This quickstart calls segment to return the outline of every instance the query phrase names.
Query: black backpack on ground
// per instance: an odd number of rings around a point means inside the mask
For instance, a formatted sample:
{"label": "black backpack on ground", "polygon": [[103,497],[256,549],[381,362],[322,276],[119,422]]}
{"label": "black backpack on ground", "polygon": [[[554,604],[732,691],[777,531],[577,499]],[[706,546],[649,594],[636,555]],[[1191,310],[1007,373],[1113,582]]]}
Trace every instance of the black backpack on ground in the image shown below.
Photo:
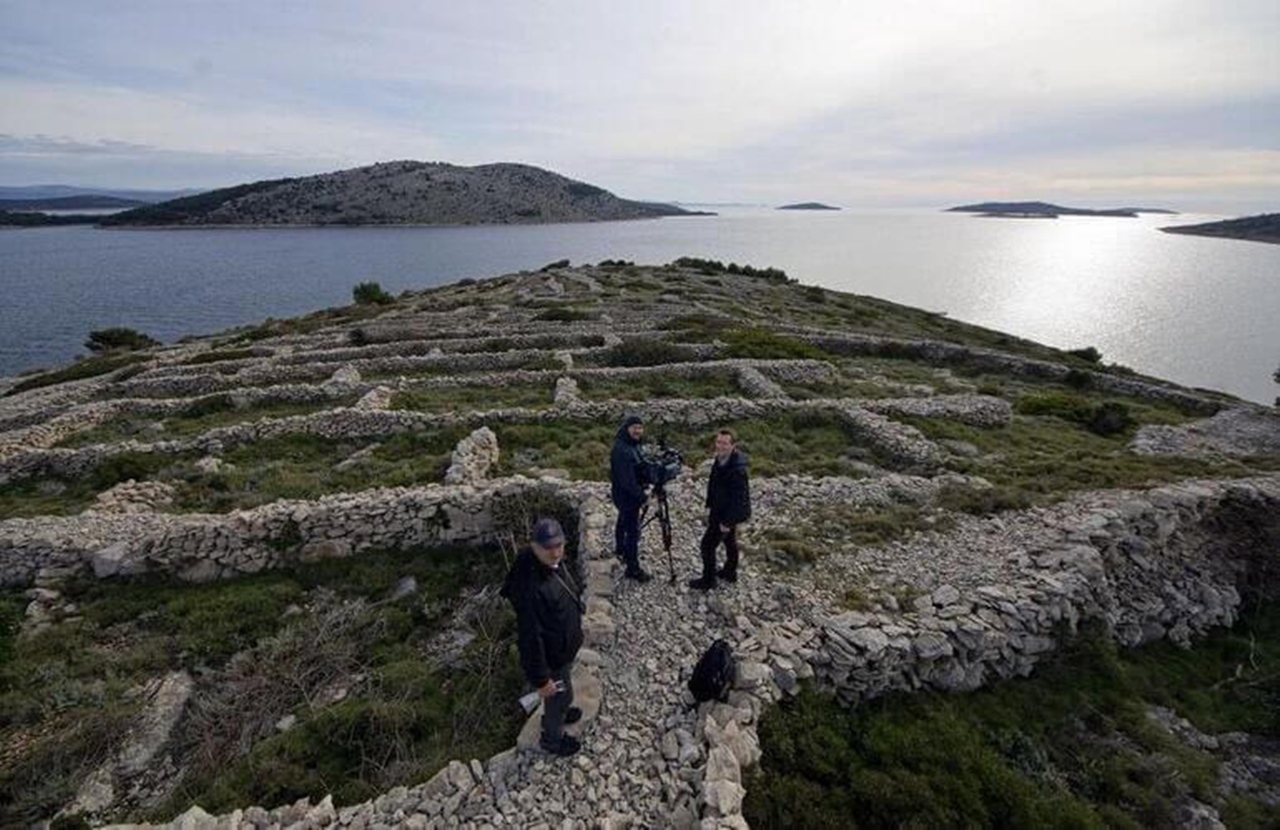
{"label": "black backpack on ground", "polygon": [[714,699],[721,700],[725,699],[732,684],[735,672],[735,661],[731,646],[722,638],[712,644],[698,661],[688,682],[688,686],[695,699],[700,703]]}

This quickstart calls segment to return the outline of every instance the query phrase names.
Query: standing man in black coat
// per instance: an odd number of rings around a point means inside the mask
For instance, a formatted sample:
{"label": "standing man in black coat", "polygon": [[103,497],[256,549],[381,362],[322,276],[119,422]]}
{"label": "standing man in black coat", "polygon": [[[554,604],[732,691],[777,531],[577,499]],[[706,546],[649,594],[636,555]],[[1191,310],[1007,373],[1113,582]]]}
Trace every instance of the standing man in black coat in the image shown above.
{"label": "standing man in black coat", "polygon": [[650,576],[639,564],[640,512],[646,501],[643,457],[639,454],[644,431],[643,421],[639,415],[627,415],[616,435],[610,458],[611,486],[611,498],[618,512],[615,533],[616,554],[626,563],[625,576],[642,583],[650,580]]}
{"label": "standing man in black coat", "polygon": [[583,642],[581,619],[584,608],[572,579],[560,566],[565,554],[565,536],[559,523],[553,518],[540,518],[535,525],[530,546],[517,555],[507,576],[501,593],[513,604],[517,617],[517,641],[521,666],[527,680],[538,692],[544,703],[540,744],[543,750],[558,756],[571,756],[580,749],[580,741],[562,731],[564,725],[577,722],[582,716],[581,709],[572,705],[574,695],[571,680],[573,662]]}
{"label": "standing man in black coat", "polygon": [[[736,583],[739,557],[736,534],[737,526],[749,519],[751,515],[747,454],[737,449],[734,433],[726,428],[718,431],[715,440],[715,455],[707,487],[706,506],[709,511],[706,531],[701,541],[702,577],[688,582],[691,588],[702,591],[708,591],[716,587],[717,579]],[[726,557],[724,568],[716,570],[716,551],[722,541],[725,547]]]}

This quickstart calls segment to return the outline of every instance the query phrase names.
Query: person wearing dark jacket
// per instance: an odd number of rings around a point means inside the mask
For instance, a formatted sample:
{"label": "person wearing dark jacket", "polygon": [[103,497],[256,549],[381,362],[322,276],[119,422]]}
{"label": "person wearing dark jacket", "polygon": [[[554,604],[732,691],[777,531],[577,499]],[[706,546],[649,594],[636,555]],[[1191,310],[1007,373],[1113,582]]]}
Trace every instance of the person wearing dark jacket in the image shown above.
{"label": "person wearing dark jacket", "polygon": [[[728,429],[720,429],[715,440],[715,455],[707,485],[706,506],[709,512],[706,530],[701,542],[702,576],[688,583],[692,589],[707,591],[715,588],[718,579],[736,583],[739,561],[739,552],[736,535],[737,526],[748,520],[751,515],[747,454],[737,449],[734,433]],[[716,570],[716,550],[723,541],[726,552],[725,566]]]}
{"label": "person wearing dark jacket", "polygon": [[625,564],[625,576],[640,582],[647,582],[651,576],[641,568],[639,561],[640,513],[646,501],[643,460],[640,450],[644,429],[640,415],[627,415],[616,435],[610,457],[611,497],[618,514],[615,530],[615,551]]}
{"label": "person wearing dark jacket", "polygon": [[521,667],[528,682],[536,689],[544,704],[540,745],[547,752],[562,756],[572,755],[580,749],[580,741],[562,731],[564,725],[577,722],[582,716],[580,708],[572,706],[574,695],[571,680],[573,662],[583,642],[581,619],[584,608],[572,579],[561,565],[565,552],[565,536],[556,519],[542,518],[535,523],[530,547],[517,554],[500,593],[512,603],[517,617],[517,642]]}

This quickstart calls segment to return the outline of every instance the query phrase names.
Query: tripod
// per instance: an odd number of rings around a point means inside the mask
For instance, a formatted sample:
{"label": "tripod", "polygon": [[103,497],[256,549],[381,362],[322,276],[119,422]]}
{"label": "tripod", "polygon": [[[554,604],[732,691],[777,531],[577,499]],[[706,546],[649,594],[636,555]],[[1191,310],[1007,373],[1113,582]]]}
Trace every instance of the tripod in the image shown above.
{"label": "tripod", "polygon": [[662,536],[662,542],[667,558],[671,584],[676,583],[672,553],[672,546],[673,538],[669,504],[664,484],[656,484],[653,488],[653,495],[656,496],[657,508],[654,513],[646,518],[646,514],[649,509],[649,501],[642,508],[640,519],[640,532],[655,520],[659,523]]}

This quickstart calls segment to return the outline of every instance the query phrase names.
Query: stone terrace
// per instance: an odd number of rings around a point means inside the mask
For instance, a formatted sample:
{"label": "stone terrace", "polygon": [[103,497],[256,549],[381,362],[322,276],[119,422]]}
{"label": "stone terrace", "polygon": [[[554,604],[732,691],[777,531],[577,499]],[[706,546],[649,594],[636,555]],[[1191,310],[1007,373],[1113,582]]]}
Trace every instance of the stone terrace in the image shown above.
{"label": "stone terrace", "polygon": [[[1280,479],[1273,472],[1280,425],[1273,411],[1086,364],[1050,349],[877,300],[689,267],[582,267],[513,275],[409,295],[372,318],[364,313],[229,334],[155,350],[127,369],[0,397],[0,487],[54,500],[50,512],[36,515],[12,498],[0,527],[0,584],[31,587],[28,628],[56,624],[61,580],[81,574],[107,580],[149,571],[202,582],[260,572],[293,561],[491,538],[495,498],[546,487],[578,506],[588,642],[576,675],[585,710],[583,753],[563,762],[526,748],[536,712],[516,746],[489,759],[458,758],[429,781],[397,788],[369,802],[335,807],[330,799],[253,807],[215,818],[193,806],[173,827],[641,827],[742,827],[743,770],[761,758],[755,727],[762,710],[810,680],[849,703],[890,691],[974,689],[996,678],[1026,674],[1084,620],[1099,620],[1126,646],[1164,637],[1182,643],[1235,618],[1257,543],[1280,549]],[[594,442],[630,411],[704,439],[719,425],[777,419],[801,441],[807,432],[841,435],[835,475],[817,458],[773,458],[747,445],[773,474],[752,477],[756,518],[746,533],[747,561],[740,583],[706,597],[688,591],[701,530],[702,446],[684,446],[691,468],[672,488],[674,585],[667,584],[667,555],[646,538],[645,561],[658,578],[643,587],[620,581],[601,457],[585,467],[559,468],[549,446],[500,442],[493,431],[511,427],[567,431]],[[1196,479],[1165,466],[1144,489],[1051,492],[1036,506],[1004,512],[956,512],[957,500],[982,500],[1025,449],[977,446],[948,432],[984,438],[1044,425],[1018,411],[1022,399],[1075,389],[1157,413],[1122,459],[1160,456],[1218,476]],[[461,436],[446,465],[416,467],[398,487],[368,483],[211,513],[176,508],[193,481],[235,476],[238,465],[271,464],[281,442],[320,441],[334,470],[359,471],[390,441]],[[683,685],[697,656],[716,637],[729,638],[741,662],[729,701],[694,707]],[[908,516],[909,532],[871,543],[851,538],[858,521],[878,514]],[[1236,539],[1210,529],[1242,515],[1274,517],[1258,537]]]}

